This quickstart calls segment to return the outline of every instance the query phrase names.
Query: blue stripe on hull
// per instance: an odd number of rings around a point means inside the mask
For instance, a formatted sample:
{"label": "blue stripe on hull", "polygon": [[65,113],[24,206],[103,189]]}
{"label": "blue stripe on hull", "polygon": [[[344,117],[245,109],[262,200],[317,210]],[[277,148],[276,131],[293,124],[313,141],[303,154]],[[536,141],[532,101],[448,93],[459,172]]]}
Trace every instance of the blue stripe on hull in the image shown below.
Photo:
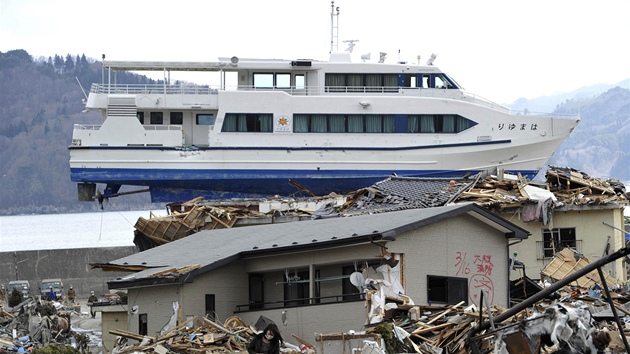
{"label": "blue stripe on hull", "polygon": [[[314,171],[292,170],[175,170],[153,169],[92,169],[72,168],[71,173],[71,180],[77,182],[86,182],[122,185],[149,186],[153,202],[169,202],[189,200],[199,196],[209,199],[218,199],[276,195],[287,196],[296,194],[298,188],[289,183],[289,179],[294,180],[316,195],[327,195],[332,192],[345,193],[369,186],[394,174],[403,177],[461,177],[467,173],[476,173],[480,171],[426,170],[372,171],[354,170]],[[533,177],[538,171],[512,171]]]}

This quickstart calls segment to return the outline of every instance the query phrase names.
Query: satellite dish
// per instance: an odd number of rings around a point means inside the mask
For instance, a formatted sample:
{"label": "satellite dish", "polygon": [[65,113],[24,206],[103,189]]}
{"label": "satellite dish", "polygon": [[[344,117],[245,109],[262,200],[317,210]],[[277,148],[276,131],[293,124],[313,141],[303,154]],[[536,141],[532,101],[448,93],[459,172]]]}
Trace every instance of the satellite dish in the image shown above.
{"label": "satellite dish", "polygon": [[370,60],[371,58],[371,53],[366,53],[368,54],[363,54],[361,55],[361,59],[365,62],[366,60]]}
{"label": "satellite dish", "polygon": [[437,55],[436,53],[433,53],[430,57],[426,63],[426,65],[430,65],[429,66],[433,65],[434,60],[436,59]]}
{"label": "satellite dish", "polygon": [[237,64],[239,60],[238,57],[234,56],[230,59],[232,64]]}
{"label": "satellite dish", "polygon": [[363,274],[360,272],[353,272],[350,276],[350,281],[358,290],[362,291],[365,282],[365,278]]}

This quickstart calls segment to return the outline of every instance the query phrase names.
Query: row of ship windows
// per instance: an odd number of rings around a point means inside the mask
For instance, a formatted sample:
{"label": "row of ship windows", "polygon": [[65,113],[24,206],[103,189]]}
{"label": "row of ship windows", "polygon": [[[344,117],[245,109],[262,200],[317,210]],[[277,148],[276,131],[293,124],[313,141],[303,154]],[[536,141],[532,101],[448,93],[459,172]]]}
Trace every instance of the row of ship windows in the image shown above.
{"label": "row of ship windows", "polygon": [[[368,114],[364,115],[322,114],[293,114],[293,133],[300,133],[459,133],[475,125],[473,121],[458,115],[402,115],[398,117],[391,115]],[[228,113],[225,117],[221,132],[273,132],[273,114],[232,114]]]}
{"label": "row of ship windows", "polygon": [[[324,114],[293,114],[293,133],[459,133],[475,125],[476,123],[464,117],[457,115],[402,115],[398,118],[393,115],[368,114],[364,115]],[[227,113],[222,126],[222,132],[273,132],[273,114],[243,114]],[[197,114],[195,124],[200,125],[214,125],[214,114]],[[150,112],[149,119],[149,124],[156,125],[164,124],[164,112]],[[183,112],[170,112],[170,124],[183,125]],[[138,112],[137,116],[141,124],[145,124],[144,112]]]}
{"label": "row of ship windows", "polygon": [[[382,91],[380,88],[387,87],[392,88],[384,91],[396,92],[398,87],[422,88],[458,88],[455,82],[444,74],[383,74],[345,73],[327,73],[325,76],[325,85],[327,88],[327,92],[359,92],[363,91],[374,92],[378,92]],[[254,73],[253,78],[254,88],[290,88],[301,89],[305,88],[305,78],[303,74],[279,73]],[[349,87],[355,89],[343,89]]]}
{"label": "row of ship windows", "polygon": [[[196,119],[195,123],[198,125],[214,125],[214,114],[196,114]],[[160,125],[164,124],[164,112],[150,112],[149,116],[149,120],[148,124],[155,125]],[[169,124],[174,125],[183,125],[183,112],[170,112]],[[144,112],[137,112],[136,115],[141,124],[145,124]]]}

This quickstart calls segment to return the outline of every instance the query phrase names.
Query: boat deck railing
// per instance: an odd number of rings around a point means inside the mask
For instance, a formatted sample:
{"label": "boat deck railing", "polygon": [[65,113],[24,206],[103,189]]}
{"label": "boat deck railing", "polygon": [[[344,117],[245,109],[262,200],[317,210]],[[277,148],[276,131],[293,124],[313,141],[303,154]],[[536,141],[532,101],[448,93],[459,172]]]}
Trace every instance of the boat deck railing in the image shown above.
{"label": "boat deck railing", "polygon": [[[219,91],[270,92],[282,92],[294,96],[335,96],[340,95],[391,96],[425,97],[432,98],[444,98],[468,102],[498,110],[514,115],[539,115],[539,113],[515,111],[477,95],[456,89],[440,89],[382,86],[317,86],[295,87],[261,87],[241,85],[237,86],[218,86],[183,84],[168,85],[162,84],[100,84],[96,83],[91,86],[90,94],[125,94],[188,95],[217,95]],[[575,118],[577,115],[571,115],[540,113],[542,115],[560,118]]]}
{"label": "boat deck railing", "polygon": [[[182,125],[159,125],[143,125],[143,128],[148,131],[171,131],[182,130]],[[96,131],[100,129],[102,125],[92,124],[93,125],[85,124],[74,124],[74,130],[83,130]]]}

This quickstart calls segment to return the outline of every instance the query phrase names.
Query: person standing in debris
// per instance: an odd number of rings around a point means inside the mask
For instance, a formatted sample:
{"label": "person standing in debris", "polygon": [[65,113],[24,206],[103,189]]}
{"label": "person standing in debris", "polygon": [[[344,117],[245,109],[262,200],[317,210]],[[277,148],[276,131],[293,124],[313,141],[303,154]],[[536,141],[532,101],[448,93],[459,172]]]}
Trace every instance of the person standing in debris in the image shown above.
{"label": "person standing in debris", "polygon": [[91,318],[95,318],[96,313],[92,310],[93,303],[98,302],[98,298],[95,296],[94,291],[91,291],[90,296],[88,299],[88,304],[90,307]]}
{"label": "person standing in debris", "polygon": [[7,304],[8,302],[8,294],[7,290],[6,290],[4,285],[1,285],[0,292],[0,302]]}
{"label": "person standing in debris", "polygon": [[74,290],[72,285],[71,284],[67,294],[68,302],[73,303],[74,303],[76,298],[76,294],[75,290]]}
{"label": "person standing in debris", "polygon": [[263,353],[264,354],[280,354],[280,344],[283,343],[283,339],[278,328],[275,324],[272,323],[267,325],[263,331],[254,337],[248,346],[248,353],[251,354]]}
{"label": "person standing in debris", "polygon": [[52,286],[50,286],[48,294],[48,300],[52,301],[56,301],[57,299],[57,297],[55,292]]}

